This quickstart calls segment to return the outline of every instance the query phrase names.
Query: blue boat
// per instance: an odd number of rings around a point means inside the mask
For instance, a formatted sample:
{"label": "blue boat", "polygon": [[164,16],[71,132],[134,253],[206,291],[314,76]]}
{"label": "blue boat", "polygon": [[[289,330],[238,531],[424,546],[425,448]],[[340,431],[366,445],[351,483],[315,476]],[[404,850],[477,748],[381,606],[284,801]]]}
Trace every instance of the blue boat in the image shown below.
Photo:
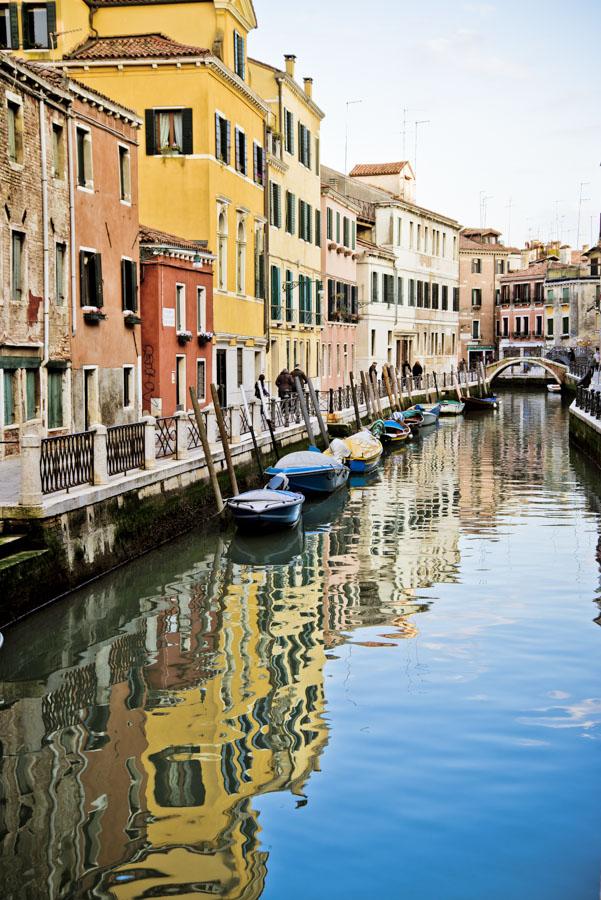
{"label": "blue boat", "polygon": [[440,415],[440,411],[441,409],[440,404],[434,404],[429,406],[425,406],[421,404],[415,404],[407,413],[415,411],[419,412],[423,417],[422,427],[436,424]]}
{"label": "blue boat", "polygon": [[334,457],[311,451],[299,451],[284,456],[273,466],[266,469],[266,474],[271,476],[281,474],[287,477],[290,487],[305,494],[324,494],[331,493],[346,483],[349,475],[349,470],[344,464]]}
{"label": "blue boat", "polygon": [[226,505],[230,511],[238,527],[245,529],[256,528],[264,529],[281,527],[290,528],[297,524],[300,519],[304,496],[299,493],[288,491],[288,481],[283,475],[276,475],[270,481],[266,488],[247,491],[227,500]]}

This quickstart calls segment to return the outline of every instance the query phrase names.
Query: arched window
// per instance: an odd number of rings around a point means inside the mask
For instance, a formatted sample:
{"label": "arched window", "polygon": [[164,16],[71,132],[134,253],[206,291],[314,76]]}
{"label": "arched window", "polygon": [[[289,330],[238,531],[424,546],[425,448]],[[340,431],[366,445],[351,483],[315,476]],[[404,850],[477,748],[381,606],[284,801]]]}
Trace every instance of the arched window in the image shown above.
{"label": "arched window", "polygon": [[220,210],[218,221],[218,289],[223,291],[227,290],[227,273],[228,251],[227,247],[228,233],[227,216],[225,208]]}
{"label": "arched window", "polygon": [[245,285],[246,242],[246,235],[244,222],[241,219],[238,223],[236,245],[236,290],[238,294],[246,294]]}

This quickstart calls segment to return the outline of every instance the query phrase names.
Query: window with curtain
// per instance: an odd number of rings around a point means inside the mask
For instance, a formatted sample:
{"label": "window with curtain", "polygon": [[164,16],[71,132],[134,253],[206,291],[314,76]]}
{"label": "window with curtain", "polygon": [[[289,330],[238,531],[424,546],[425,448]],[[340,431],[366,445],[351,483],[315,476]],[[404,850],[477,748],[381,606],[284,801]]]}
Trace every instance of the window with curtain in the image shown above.
{"label": "window with curtain", "polygon": [[191,108],[175,108],[171,109],[150,109],[145,111],[146,145],[146,155],[187,155],[193,153],[193,117]]}

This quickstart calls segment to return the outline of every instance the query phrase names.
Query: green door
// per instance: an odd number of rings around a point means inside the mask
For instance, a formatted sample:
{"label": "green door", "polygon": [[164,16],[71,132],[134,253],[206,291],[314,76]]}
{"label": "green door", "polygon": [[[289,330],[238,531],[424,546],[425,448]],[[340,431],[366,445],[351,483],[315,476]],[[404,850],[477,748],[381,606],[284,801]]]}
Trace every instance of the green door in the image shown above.
{"label": "green door", "polygon": [[14,371],[6,369],[3,372],[3,388],[4,410],[4,425],[11,425],[14,421]]}
{"label": "green door", "polygon": [[34,419],[36,414],[36,370],[32,369],[25,369],[26,389],[26,419],[29,420]]}

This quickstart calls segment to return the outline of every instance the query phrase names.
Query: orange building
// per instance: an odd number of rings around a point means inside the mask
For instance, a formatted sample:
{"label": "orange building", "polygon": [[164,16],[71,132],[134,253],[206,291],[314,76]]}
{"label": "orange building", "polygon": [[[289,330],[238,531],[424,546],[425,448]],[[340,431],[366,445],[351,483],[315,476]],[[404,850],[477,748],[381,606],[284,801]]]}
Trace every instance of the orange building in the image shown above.
{"label": "orange building", "polygon": [[207,404],[207,388],[212,379],[213,299],[213,258],[204,241],[191,241],[142,226],[140,233],[142,338],[142,392],[144,412],[157,416],[171,416],[176,410],[189,408],[189,388],[193,386],[201,406]]}

